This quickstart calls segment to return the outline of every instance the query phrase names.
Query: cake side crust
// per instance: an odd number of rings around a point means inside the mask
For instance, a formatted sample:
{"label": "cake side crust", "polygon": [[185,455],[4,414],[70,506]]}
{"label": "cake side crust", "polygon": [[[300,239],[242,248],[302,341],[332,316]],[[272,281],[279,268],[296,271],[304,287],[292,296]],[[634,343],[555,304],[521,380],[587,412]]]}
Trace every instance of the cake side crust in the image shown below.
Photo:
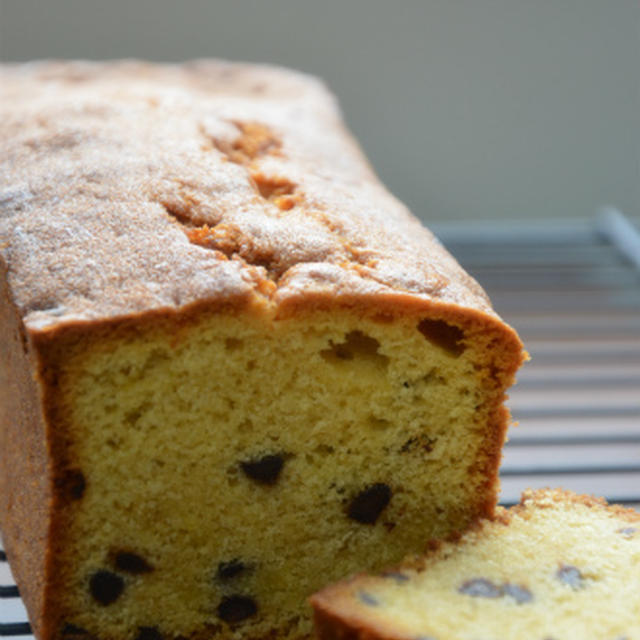
{"label": "cake side crust", "polygon": [[6,267],[0,259],[0,330],[4,339],[0,342],[0,527],[3,537],[3,545],[29,615],[34,634],[46,633],[46,625],[48,596],[46,592],[53,559],[49,546],[50,523],[53,494],[46,422],[41,409],[41,395],[33,375],[37,358],[28,333],[7,287]]}

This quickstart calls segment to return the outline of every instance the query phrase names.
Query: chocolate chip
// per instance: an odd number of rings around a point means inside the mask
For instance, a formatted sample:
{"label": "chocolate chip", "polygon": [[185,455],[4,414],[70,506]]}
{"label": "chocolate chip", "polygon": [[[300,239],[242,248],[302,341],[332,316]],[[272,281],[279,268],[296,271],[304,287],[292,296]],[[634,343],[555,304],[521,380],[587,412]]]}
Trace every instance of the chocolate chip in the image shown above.
{"label": "chocolate chip", "polygon": [[458,588],[458,592],[473,597],[498,598],[503,595],[502,589],[486,579],[482,578],[478,578],[467,581]]}
{"label": "chocolate chip", "polygon": [[363,591],[359,591],[358,594],[359,599],[365,604],[372,606],[377,606],[381,603],[373,596],[367,592]]}
{"label": "chocolate chip", "polygon": [[284,456],[281,454],[270,454],[257,459],[241,462],[240,466],[245,475],[257,482],[261,484],[272,485],[277,481],[284,464]]}
{"label": "chocolate chip", "polygon": [[393,580],[398,583],[405,583],[409,581],[409,577],[403,573],[391,571],[389,571],[382,574],[382,577],[394,579]]}
{"label": "chocolate chip", "polygon": [[556,571],[556,577],[559,581],[575,590],[580,589],[584,587],[584,579],[579,569],[574,566],[568,565],[563,565]]}
{"label": "chocolate chip", "polygon": [[221,581],[225,581],[234,578],[246,570],[245,564],[238,559],[234,559],[228,562],[220,562],[217,569],[216,578]]}
{"label": "chocolate chip", "polygon": [[124,582],[123,578],[107,570],[99,570],[91,576],[89,584],[91,594],[97,602],[105,606],[115,602],[122,593],[124,589]]}
{"label": "chocolate chip", "polygon": [[504,594],[509,596],[513,598],[519,604],[527,603],[533,601],[533,595],[529,589],[523,586],[510,584],[511,583],[505,583],[502,587]]}
{"label": "chocolate chip", "polygon": [[0,561],[5,562],[7,561],[7,556],[5,551],[1,549],[0,550]]}
{"label": "chocolate chip", "polygon": [[238,595],[224,596],[217,609],[217,613],[220,618],[226,622],[231,624],[240,622],[248,618],[253,616],[257,613],[258,609],[257,605],[254,599],[248,596]]}
{"label": "chocolate chip", "polygon": [[136,636],[136,640],[163,640],[163,636],[156,627],[146,626],[142,626],[138,628],[138,635]]}
{"label": "chocolate chip", "polygon": [[383,483],[376,483],[367,487],[354,497],[348,509],[348,517],[358,522],[365,524],[374,524],[382,512],[391,500],[392,492],[389,486]]}
{"label": "chocolate chip", "polygon": [[114,562],[116,568],[124,572],[136,575],[151,572],[154,568],[142,557],[136,553],[125,551],[120,551],[115,553]]}
{"label": "chocolate chip", "polygon": [[618,533],[626,537],[632,537],[638,530],[637,528],[633,527],[628,527],[617,530],[617,534]]}
{"label": "chocolate chip", "polygon": [[83,497],[86,487],[86,481],[82,472],[78,469],[69,469],[60,477],[55,480],[55,486],[67,499],[74,500],[78,500]]}

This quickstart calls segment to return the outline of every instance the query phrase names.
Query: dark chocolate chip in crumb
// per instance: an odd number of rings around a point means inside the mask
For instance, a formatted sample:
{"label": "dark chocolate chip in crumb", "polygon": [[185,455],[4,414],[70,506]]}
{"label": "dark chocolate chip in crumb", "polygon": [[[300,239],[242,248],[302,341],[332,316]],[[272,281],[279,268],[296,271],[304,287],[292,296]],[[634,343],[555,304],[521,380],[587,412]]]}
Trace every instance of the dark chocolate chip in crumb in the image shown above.
{"label": "dark chocolate chip in crumb", "polygon": [[348,509],[348,517],[358,522],[365,524],[375,524],[378,518],[390,501],[392,496],[392,492],[389,486],[383,483],[376,483],[369,486],[356,495],[352,500]]}
{"label": "dark chocolate chip in crumb", "polygon": [[154,568],[140,555],[129,551],[120,551],[115,553],[114,562],[116,568],[124,572],[136,575],[152,572]]}
{"label": "dark chocolate chip in crumb", "polygon": [[253,616],[257,613],[258,609],[256,602],[252,597],[241,595],[224,596],[217,609],[218,617],[230,624],[241,622]]}
{"label": "dark chocolate chip in crumb", "polygon": [[365,604],[371,606],[377,606],[381,603],[373,596],[369,593],[365,591],[358,591],[358,598]]}
{"label": "dark chocolate chip in crumb", "polygon": [[504,594],[513,598],[518,604],[522,604],[527,603],[533,601],[533,595],[529,589],[523,586],[505,583],[502,587]]}
{"label": "dark chocolate chip in crumb", "polygon": [[217,569],[216,578],[221,581],[229,580],[243,573],[247,568],[245,564],[238,559],[234,559],[227,562],[220,562]]}
{"label": "dark chocolate chip in crumb", "polygon": [[91,577],[89,583],[90,591],[93,598],[102,605],[106,606],[115,602],[122,593],[124,589],[124,582],[123,578],[107,570],[97,570]]}
{"label": "dark chocolate chip in crumb", "polygon": [[148,626],[140,626],[138,629],[138,635],[136,636],[136,640],[163,640],[163,636],[156,627]]}
{"label": "dark chocolate chip in crumb", "polygon": [[464,582],[458,589],[459,593],[473,597],[498,598],[502,596],[503,592],[501,588],[493,583],[489,580],[484,578],[477,578]]}
{"label": "dark chocolate chip in crumb", "polygon": [[577,567],[570,565],[563,565],[556,571],[556,577],[559,581],[575,590],[580,589],[584,587],[584,579],[580,571]]}
{"label": "dark chocolate chip in crumb", "polygon": [[284,456],[281,454],[269,454],[257,459],[241,462],[240,466],[245,475],[258,483],[268,485],[272,485],[276,483],[283,467],[284,463]]}

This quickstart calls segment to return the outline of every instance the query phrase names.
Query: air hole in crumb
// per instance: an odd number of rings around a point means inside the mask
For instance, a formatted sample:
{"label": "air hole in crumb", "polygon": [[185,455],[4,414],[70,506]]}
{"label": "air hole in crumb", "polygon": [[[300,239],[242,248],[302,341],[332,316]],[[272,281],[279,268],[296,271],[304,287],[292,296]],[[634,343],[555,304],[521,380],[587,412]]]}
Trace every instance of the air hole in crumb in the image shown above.
{"label": "air hole in crumb", "polygon": [[385,419],[379,418],[375,416],[371,415],[367,420],[369,426],[374,430],[385,430],[391,426],[391,422]]}
{"label": "air hole in crumb", "polygon": [[147,414],[147,413],[153,406],[151,402],[145,402],[125,413],[124,420],[127,424],[132,427],[136,427],[141,418]]}
{"label": "air hole in crumb", "polygon": [[459,327],[451,325],[441,320],[423,319],[418,325],[418,329],[426,339],[436,346],[457,357],[464,352],[465,347],[462,341],[464,338],[464,333]]}
{"label": "air hole in crumb", "polygon": [[340,343],[335,343],[331,340],[329,349],[322,350],[320,354],[325,361],[335,363],[357,360],[370,362],[384,367],[388,366],[389,358],[379,353],[380,343],[375,339],[359,331],[353,331],[346,334],[344,342]]}
{"label": "air hole in crumb", "polygon": [[130,551],[118,551],[113,554],[113,561],[116,568],[121,571],[135,575],[143,574],[153,571],[153,566],[146,561],[141,555]]}
{"label": "air hole in crumb", "polygon": [[243,340],[231,337],[230,337],[225,339],[225,349],[228,351],[235,351],[243,347]]}
{"label": "air hole in crumb", "polygon": [[333,454],[335,450],[332,446],[324,444],[319,444],[314,448],[313,452],[323,457],[329,456],[329,455]]}
{"label": "air hole in crumb", "polygon": [[420,433],[407,439],[400,448],[400,453],[409,453],[417,450],[421,450],[426,453],[431,453],[437,442],[437,438],[431,438],[424,433]]}
{"label": "air hole in crumb", "polygon": [[390,502],[392,495],[391,487],[384,483],[376,483],[367,487],[356,495],[352,500],[348,508],[347,515],[351,519],[364,524],[374,524],[382,512]]}
{"label": "air hole in crumb", "polygon": [[260,458],[244,461],[240,463],[240,467],[246,476],[260,484],[269,485],[273,485],[277,482],[285,461],[284,453],[266,455]]}

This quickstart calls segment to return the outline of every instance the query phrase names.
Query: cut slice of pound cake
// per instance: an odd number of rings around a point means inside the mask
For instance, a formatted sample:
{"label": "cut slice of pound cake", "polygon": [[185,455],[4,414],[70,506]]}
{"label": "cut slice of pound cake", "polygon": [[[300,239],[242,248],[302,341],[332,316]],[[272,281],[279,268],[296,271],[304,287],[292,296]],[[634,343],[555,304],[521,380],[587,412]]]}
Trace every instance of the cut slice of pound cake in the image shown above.
{"label": "cut slice of pound cake", "polygon": [[509,416],[503,400],[524,355],[517,334],[497,316],[481,288],[379,182],[343,125],[333,98],[320,82],[299,73],[268,67],[202,61],[176,66],[139,63],[43,63],[4,67],[0,72],[0,518],[4,544],[38,639],[163,640],[194,638],[298,638],[312,631],[307,598],[323,585],[362,568],[378,569],[420,549],[424,535],[443,537],[493,513],[498,485],[497,471]]}
{"label": "cut slice of pound cake", "polygon": [[312,597],[317,631],[321,640],[365,638],[369,640],[636,640],[640,638],[640,513],[617,506],[609,506],[601,499],[555,490],[525,491],[520,504],[507,511],[500,511],[495,519],[482,522],[458,541],[438,544],[423,557],[408,559],[398,567],[375,575],[361,575],[327,588]]}

